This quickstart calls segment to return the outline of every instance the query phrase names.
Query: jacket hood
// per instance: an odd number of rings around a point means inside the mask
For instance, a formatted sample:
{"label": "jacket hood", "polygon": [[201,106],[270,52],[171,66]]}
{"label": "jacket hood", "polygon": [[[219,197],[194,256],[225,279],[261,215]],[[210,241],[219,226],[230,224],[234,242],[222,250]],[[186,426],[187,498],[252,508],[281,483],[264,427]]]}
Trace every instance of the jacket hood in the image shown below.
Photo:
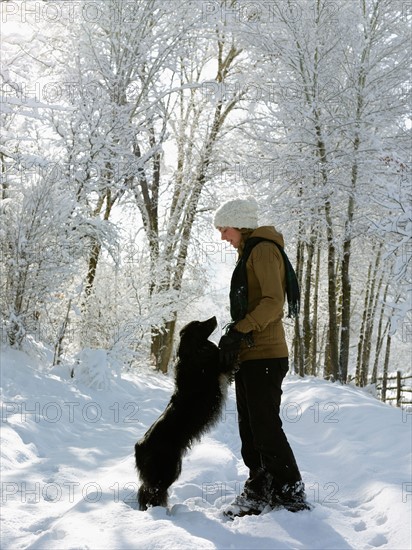
{"label": "jacket hood", "polygon": [[273,241],[278,244],[284,249],[284,240],[283,235],[279,232],[272,226],[261,226],[256,229],[251,233],[250,237],[258,237],[268,239]]}

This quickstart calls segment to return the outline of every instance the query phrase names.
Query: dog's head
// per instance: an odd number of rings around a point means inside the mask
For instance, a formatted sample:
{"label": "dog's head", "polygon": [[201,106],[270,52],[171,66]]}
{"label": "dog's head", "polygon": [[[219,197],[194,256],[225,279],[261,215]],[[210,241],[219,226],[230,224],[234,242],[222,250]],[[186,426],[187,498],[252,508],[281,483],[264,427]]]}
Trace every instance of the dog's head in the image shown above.
{"label": "dog's head", "polygon": [[190,354],[198,352],[206,347],[217,347],[212,342],[208,341],[209,337],[217,327],[217,318],[214,316],[205,321],[192,321],[180,330],[180,342],[178,350],[178,356],[181,358]]}

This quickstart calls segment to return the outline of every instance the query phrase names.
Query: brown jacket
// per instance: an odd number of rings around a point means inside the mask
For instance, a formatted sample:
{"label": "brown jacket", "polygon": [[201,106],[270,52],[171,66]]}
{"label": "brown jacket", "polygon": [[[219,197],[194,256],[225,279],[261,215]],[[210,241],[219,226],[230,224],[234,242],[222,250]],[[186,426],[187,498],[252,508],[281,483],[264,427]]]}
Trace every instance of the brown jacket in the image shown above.
{"label": "brown jacket", "polygon": [[[242,343],[240,355],[240,361],[259,359],[287,357],[288,352],[282,320],[285,297],[285,269],[283,260],[280,252],[276,246],[268,242],[261,242],[254,247],[247,261],[246,266],[248,285],[248,311],[244,319],[240,320],[234,327],[239,331],[245,333],[253,331],[254,347],[248,348]],[[250,237],[261,237],[274,241],[283,247],[284,243],[282,234],[276,231],[274,227],[268,226],[262,226],[253,231]]]}

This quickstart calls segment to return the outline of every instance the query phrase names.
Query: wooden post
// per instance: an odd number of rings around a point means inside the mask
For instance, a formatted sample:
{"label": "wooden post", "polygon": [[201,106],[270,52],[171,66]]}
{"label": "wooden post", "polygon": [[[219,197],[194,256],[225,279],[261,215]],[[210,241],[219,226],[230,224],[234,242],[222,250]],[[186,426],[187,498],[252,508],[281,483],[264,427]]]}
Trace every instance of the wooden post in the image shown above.
{"label": "wooden post", "polygon": [[384,373],[384,375],[382,378],[382,385],[381,394],[381,398],[383,402],[386,402],[387,381],[387,373]]}
{"label": "wooden post", "polygon": [[397,385],[396,402],[398,407],[402,406],[401,405],[401,390],[402,384],[401,371],[397,371]]}
{"label": "wooden post", "polygon": [[389,362],[391,343],[391,337],[389,333],[388,333],[387,337],[386,346],[385,356],[383,370],[382,394],[382,401],[384,402],[386,401],[387,381],[388,374]]}

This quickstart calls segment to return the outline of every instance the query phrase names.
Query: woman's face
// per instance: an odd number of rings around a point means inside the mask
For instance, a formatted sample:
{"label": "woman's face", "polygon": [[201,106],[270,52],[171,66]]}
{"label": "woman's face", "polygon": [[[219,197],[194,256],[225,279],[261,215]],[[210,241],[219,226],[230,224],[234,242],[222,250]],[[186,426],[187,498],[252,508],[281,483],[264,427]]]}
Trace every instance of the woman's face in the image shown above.
{"label": "woman's face", "polygon": [[221,234],[221,239],[227,241],[235,248],[239,248],[242,238],[242,236],[240,230],[236,228],[230,227],[222,227],[218,228]]}

